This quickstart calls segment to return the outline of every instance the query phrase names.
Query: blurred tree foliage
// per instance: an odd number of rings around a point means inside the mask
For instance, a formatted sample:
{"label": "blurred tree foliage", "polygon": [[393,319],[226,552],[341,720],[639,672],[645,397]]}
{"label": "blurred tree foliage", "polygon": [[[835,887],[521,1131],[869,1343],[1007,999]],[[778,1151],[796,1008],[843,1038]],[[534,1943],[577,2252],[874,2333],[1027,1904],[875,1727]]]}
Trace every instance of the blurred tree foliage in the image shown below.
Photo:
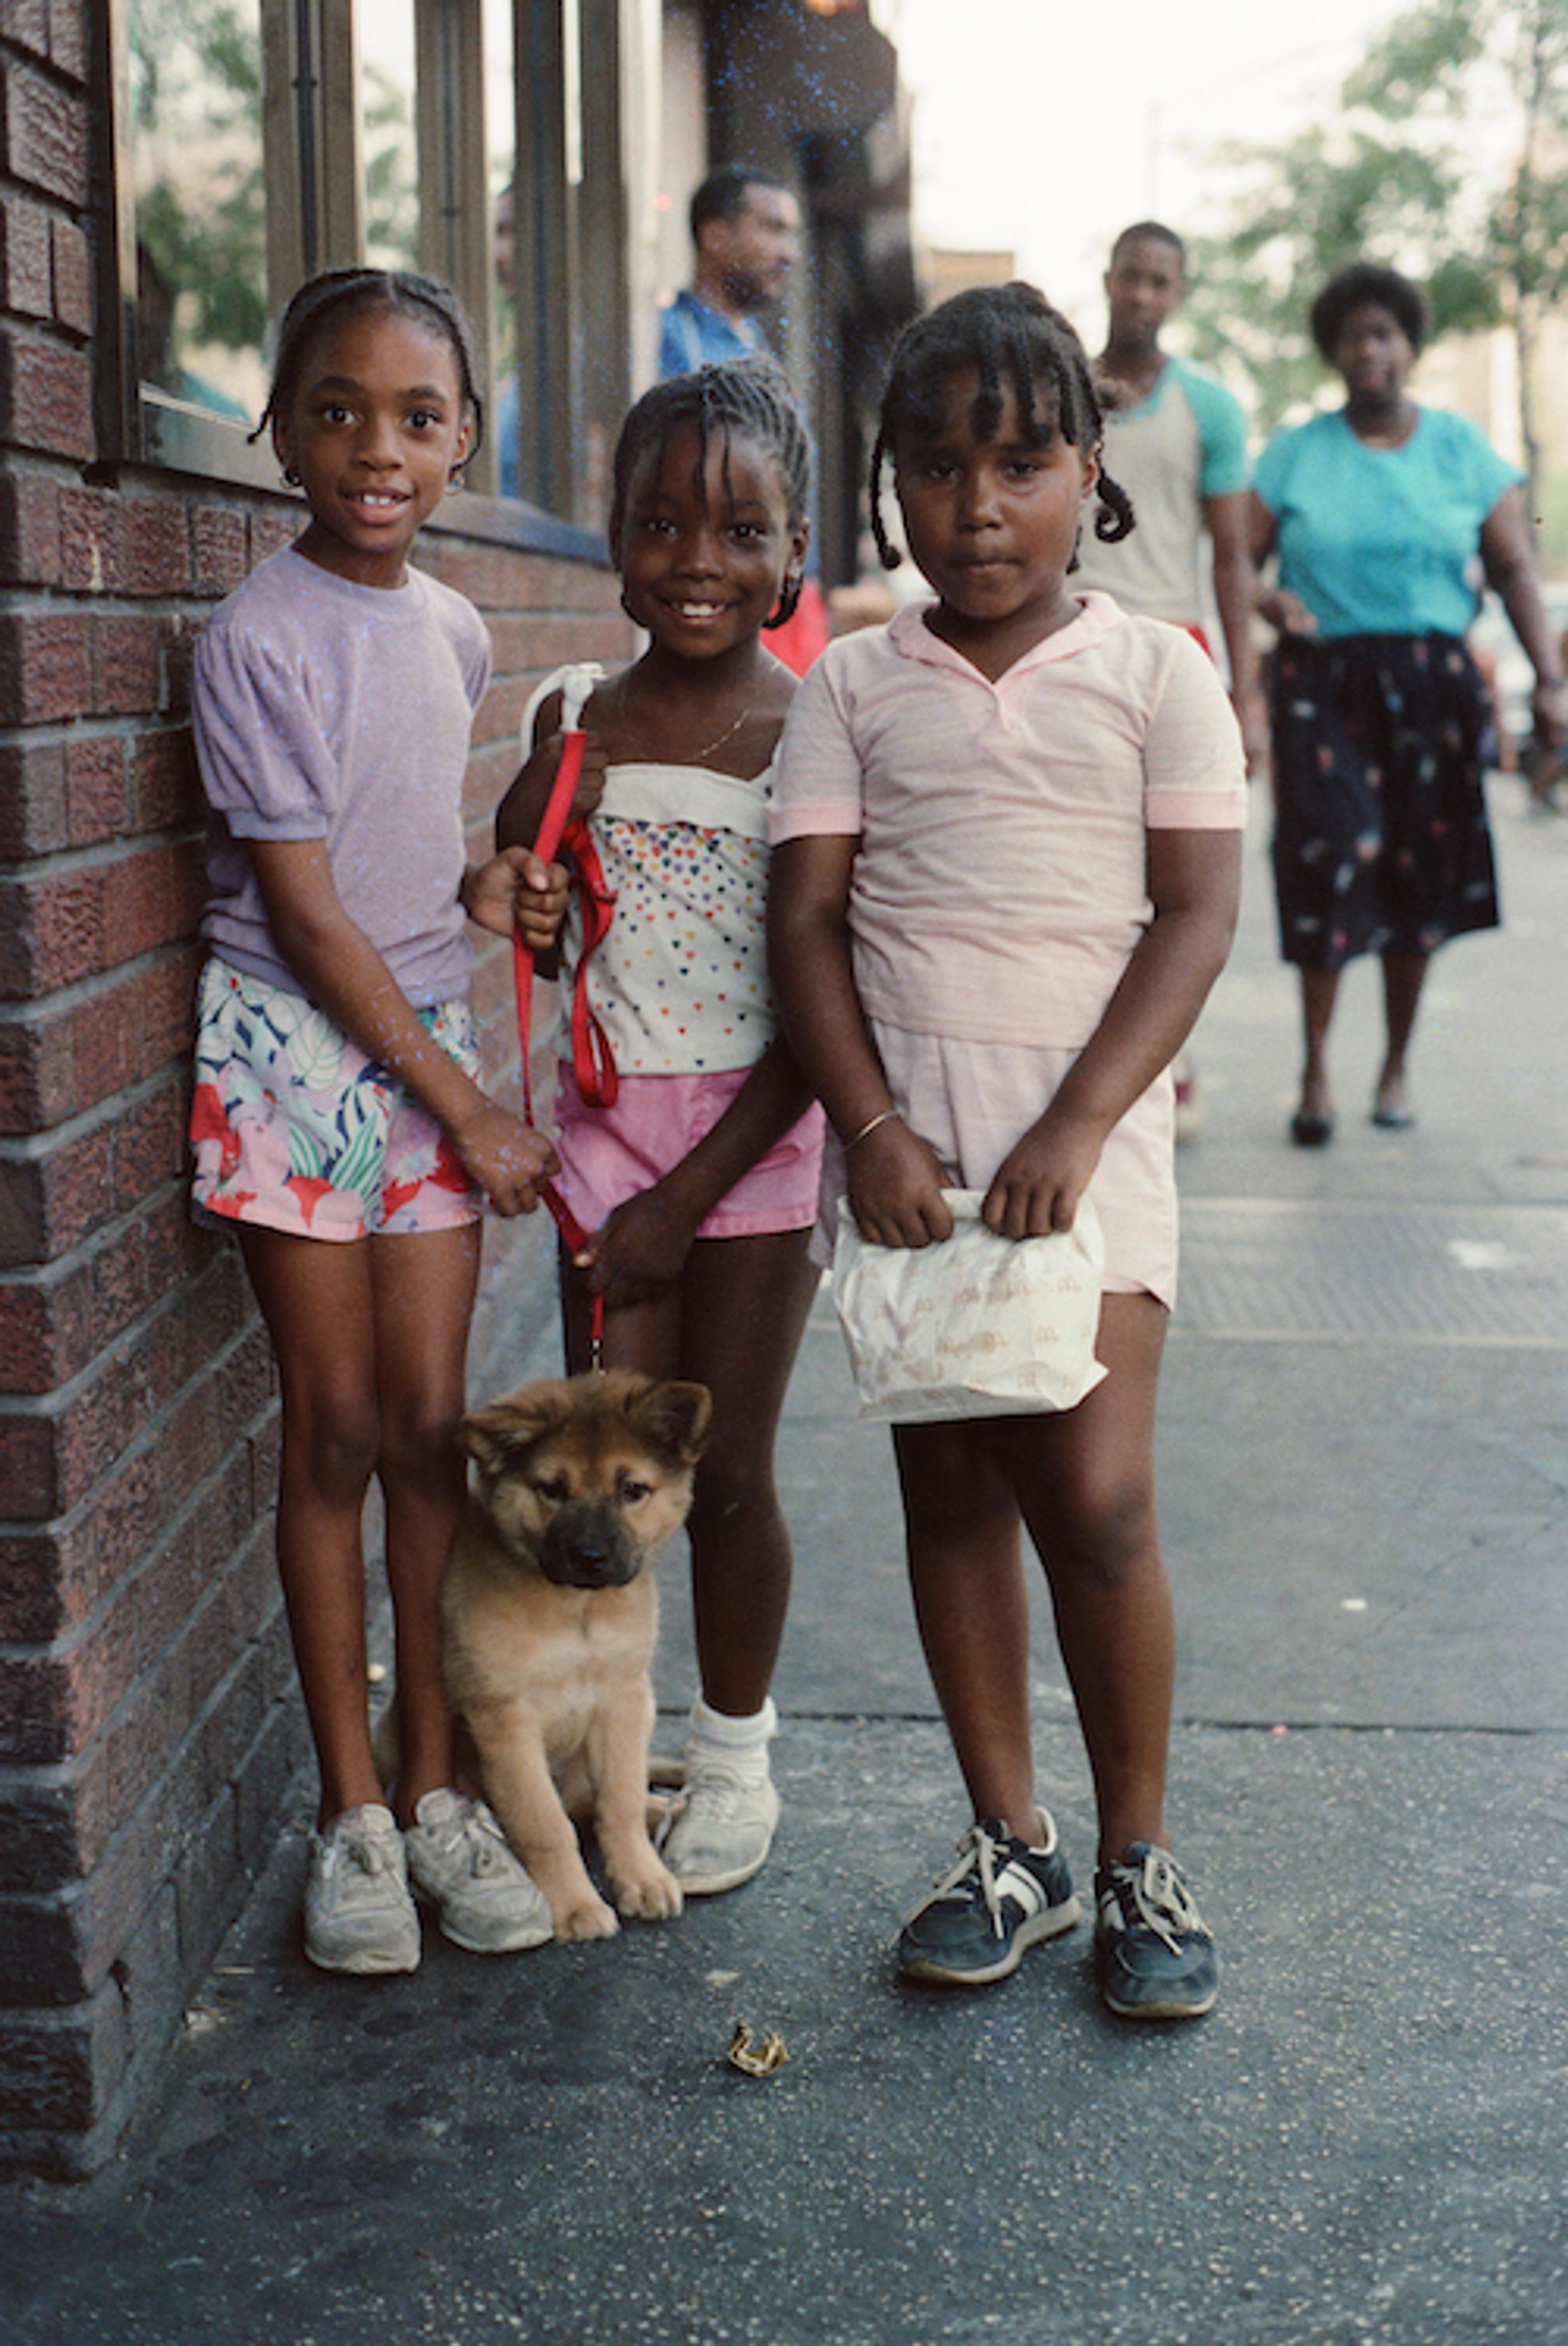
{"label": "blurred tree foliage", "polygon": [[[137,235],[164,280],[181,295],[182,340],[241,351],[262,344],[269,319],[260,44],[253,0],[134,0],[128,16]],[[412,266],[418,230],[409,96],[386,71],[369,59],[362,66],[367,254],[382,265]]]}
{"label": "blurred tree foliage", "polygon": [[240,350],[260,345],[266,331],[265,207],[260,144],[260,66],[254,14],[227,0],[134,0],[129,20],[133,148],[137,186],[137,234],[166,283],[187,297],[188,340]]}
{"label": "blurred tree foliage", "polygon": [[1195,243],[1187,313],[1196,355],[1227,369],[1238,361],[1257,392],[1261,423],[1269,428],[1311,398],[1325,378],[1306,323],[1311,300],[1327,277],[1349,260],[1366,257],[1395,265],[1426,285],[1436,334],[1506,324],[1518,345],[1521,430],[1533,491],[1539,463],[1537,344],[1542,314],[1568,292],[1568,0],[1424,0],[1391,21],[1341,87],[1339,116],[1277,147],[1229,145],[1213,158],[1239,178],[1230,234]]}

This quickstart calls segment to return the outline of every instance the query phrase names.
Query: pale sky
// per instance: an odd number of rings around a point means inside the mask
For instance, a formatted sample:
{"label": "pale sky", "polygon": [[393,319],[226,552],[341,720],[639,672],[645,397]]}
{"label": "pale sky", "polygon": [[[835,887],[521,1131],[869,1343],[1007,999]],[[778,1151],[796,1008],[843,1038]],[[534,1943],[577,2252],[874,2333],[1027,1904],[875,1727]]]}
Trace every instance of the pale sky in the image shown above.
{"label": "pale sky", "polygon": [[1224,140],[1269,141],[1322,118],[1372,36],[1404,10],[1400,0],[1310,0],[1303,6],[1249,0],[896,0],[890,27],[914,105],[917,232],[927,243],[1015,249],[1020,270],[1073,316],[1093,348],[1105,321],[1100,280],[1115,233],[1137,217],[1160,217],[1182,233],[1205,232],[1225,225],[1224,182],[1202,158]]}

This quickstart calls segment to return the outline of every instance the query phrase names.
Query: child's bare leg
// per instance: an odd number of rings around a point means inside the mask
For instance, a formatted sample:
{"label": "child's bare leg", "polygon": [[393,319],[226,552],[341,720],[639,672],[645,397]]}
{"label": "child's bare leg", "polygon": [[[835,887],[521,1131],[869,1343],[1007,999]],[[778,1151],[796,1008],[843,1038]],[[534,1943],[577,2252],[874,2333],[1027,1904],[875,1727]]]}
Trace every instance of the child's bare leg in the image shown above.
{"label": "child's bare leg", "polygon": [[399,1751],[396,1810],[405,1826],[424,1792],[453,1782],[453,1732],[440,1670],[439,1594],[449,1550],[463,1514],[466,1464],[456,1433],[463,1408],[466,1346],[480,1261],[480,1224],[457,1229],[376,1239],[372,1243],[381,1436],[377,1470],[386,1501],[386,1559],[395,1626]]}
{"label": "child's bare leg", "polygon": [[[689,1524],[695,1623],[704,1698],[715,1709],[738,1719],[755,1714],[767,1699],[787,1613],[791,1567],[789,1536],[775,1487],[772,1454],[788,1381],[818,1280],[805,1253],[809,1233],[802,1231],[753,1238],[697,1241],[677,1288],[650,1301],[613,1310],[605,1316],[604,1355],[606,1366],[704,1382],[713,1394],[714,1418]],[[564,1289],[569,1364],[577,1372],[587,1366],[589,1308],[580,1282],[568,1270]]]}
{"label": "child's bare leg", "polygon": [[[708,1386],[715,1408],[708,1446],[698,1466],[689,1529],[695,1625],[702,1693],[693,1707],[685,1787],[668,1811],[658,1840],[662,1857],[687,1895],[714,1894],[748,1881],[766,1861],[780,1810],[768,1764],[776,1719],[769,1694],[788,1606],[792,1556],[772,1473],[774,1440],[789,1376],[817,1281],[806,1256],[808,1232],[696,1242],[676,1287],[657,1300],[606,1315],[605,1355],[607,1364],[694,1379]],[[572,1359],[583,1358],[583,1301],[568,1274],[565,1308]]]}
{"label": "child's bare leg", "polygon": [[1050,1420],[1016,1421],[1003,1431],[1023,1514],[1050,1579],[1061,1649],[1076,1702],[1097,1792],[1101,1862],[1119,1858],[1133,1841],[1166,1845],[1164,1802],[1175,1667],[1174,1611],[1158,1535],[1154,1492],[1154,1416],[1166,1314],[1152,1295],[1105,1296],[1097,1350],[1110,1374],[1075,1411]]}
{"label": "child's bare leg", "polygon": [[1028,1686],[1028,1603],[1023,1566],[1019,1507],[1009,1478],[989,1439],[993,1421],[899,1427],[893,1435],[906,1515],[909,1570],[922,1647],[977,1820],[1002,1819],[1014,1835],[1033,1844],[1040,1836],[1033,1786]]}
{"label": "child's bare leg", "polygon": [[788,1382],[817,1285],[817,1273],[807,1259],[808,1231],[699,1242],[693,1247],[682,1282],[679,1373],[708,1385],[714,1402],[713,1428],[697,1474],[689,1533],[696,1636],[704,1700],[714,1709],[736,1719],[755,1715],[768,1699],[787,1616],[792,1569],[790,1542],[774,1480],[774,1448]]}
{"label": "child's bare leg", "polygon": [[321,1821],[382,1796],[369,1734],[361,1517],[378,1445],[372,1292],[368,1240],[332,1244],[248,1226],[239,1233],[246,1266],[278,1358],[282,1401],[282,1443],[276,1546],[296,1659],[321,1775]]}

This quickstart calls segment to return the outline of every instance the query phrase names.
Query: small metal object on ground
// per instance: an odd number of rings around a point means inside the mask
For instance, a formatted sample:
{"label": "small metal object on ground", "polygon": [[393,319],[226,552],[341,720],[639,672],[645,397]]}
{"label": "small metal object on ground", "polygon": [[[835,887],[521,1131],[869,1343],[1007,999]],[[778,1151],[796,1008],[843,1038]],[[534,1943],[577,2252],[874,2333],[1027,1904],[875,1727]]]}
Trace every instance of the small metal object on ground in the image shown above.
{"label": "small metal object on ground", "polygon": [[727,2055],[729,2065],[749,2076],[762,2076],[773,2074],[788,2062],[789,2056],[783,2036],[778,2031],[770,2031],[759,2045],[754,2043],[750,2028],[743,2022],[738,2024]]}

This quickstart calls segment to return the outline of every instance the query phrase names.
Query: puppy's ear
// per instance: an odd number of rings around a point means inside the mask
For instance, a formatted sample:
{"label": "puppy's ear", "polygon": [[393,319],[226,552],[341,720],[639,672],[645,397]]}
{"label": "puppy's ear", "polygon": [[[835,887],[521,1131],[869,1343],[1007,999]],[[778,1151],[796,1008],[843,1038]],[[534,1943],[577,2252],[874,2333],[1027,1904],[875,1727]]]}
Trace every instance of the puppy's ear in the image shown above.
{"label": "puppy's ear", "polygon": [[629,1420],[650,1443],[681,1464],[694,1464],[707,1447],[712,1415],[711,1395],[706,1385],[684,1381],[664,1381],[652,1385],[630,1402]]}
{"label": "puppy's ear", "polygon": [[515,1464],[528,1454],[544,1436],[560,1423],[563,1413],[557,1400],[544,1391],[535,1395],[524,1388],[517,1394],[502,1399],[465,1417],[459,1430],[464,1447],[486,1472],[496,1473],[507,1463]]}

